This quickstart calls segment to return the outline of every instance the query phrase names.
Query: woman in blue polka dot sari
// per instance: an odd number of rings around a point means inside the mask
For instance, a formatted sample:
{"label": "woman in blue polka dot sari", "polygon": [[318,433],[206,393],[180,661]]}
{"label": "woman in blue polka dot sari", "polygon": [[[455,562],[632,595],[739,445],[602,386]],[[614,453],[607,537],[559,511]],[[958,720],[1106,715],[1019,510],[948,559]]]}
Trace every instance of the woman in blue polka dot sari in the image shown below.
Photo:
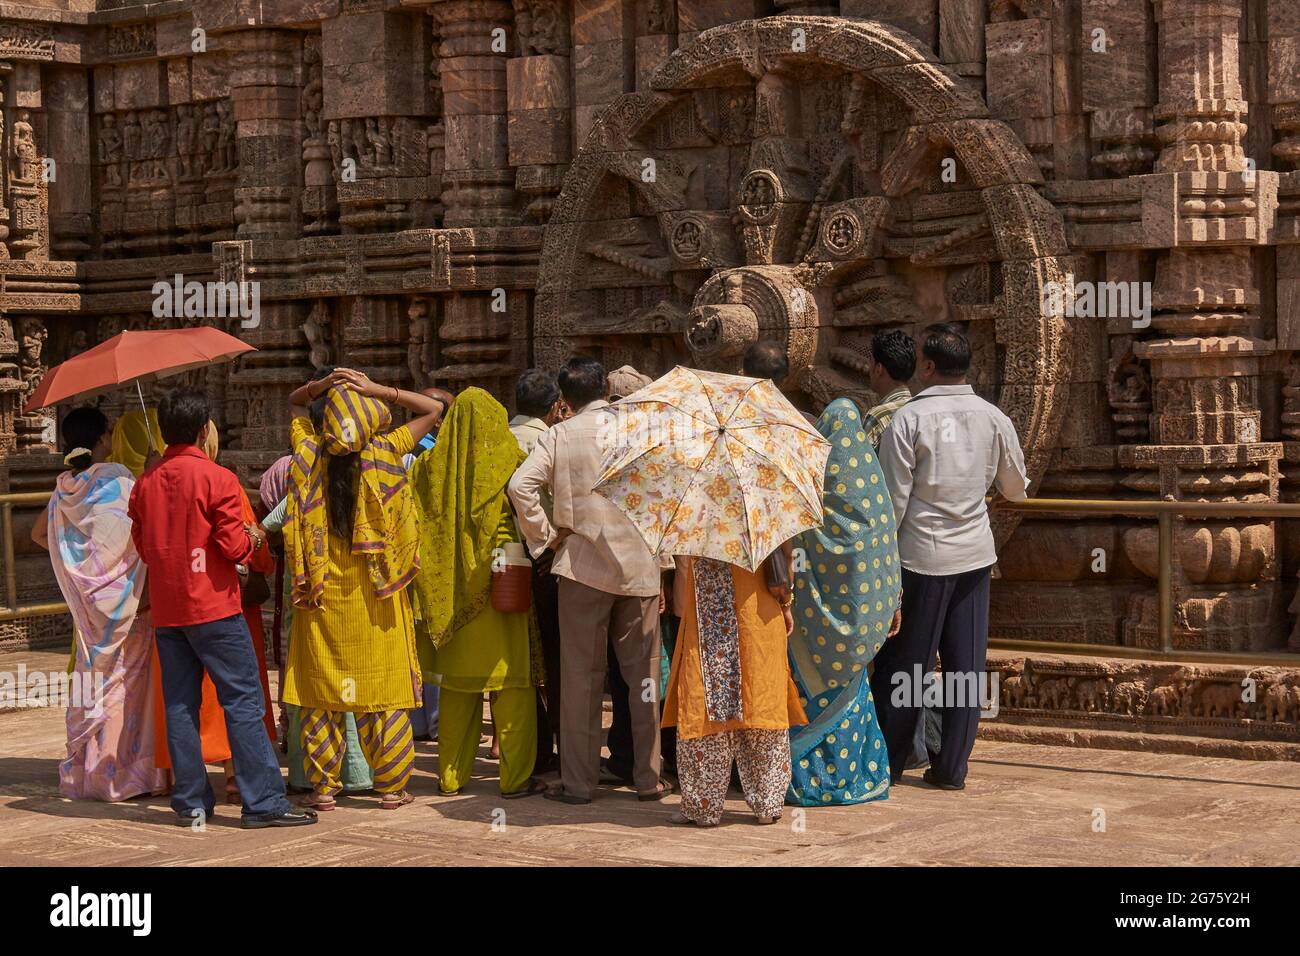
{"label": "woman in blue polka dot sari", "polygon": [[787,802],[807,806],[859,803],[886,797],[890,781],[888,759],[868,680],[869,664],[888,636],[893,616],[900,602],[901,578],[892,505],[877,458],[854,403],[844,397],[829,404],[816,425],[832,445],[825,478],[823,525],[798,537],[794,560],[795,626],[789,642],[792,672],[810,723],[791,731],[792,780]]}

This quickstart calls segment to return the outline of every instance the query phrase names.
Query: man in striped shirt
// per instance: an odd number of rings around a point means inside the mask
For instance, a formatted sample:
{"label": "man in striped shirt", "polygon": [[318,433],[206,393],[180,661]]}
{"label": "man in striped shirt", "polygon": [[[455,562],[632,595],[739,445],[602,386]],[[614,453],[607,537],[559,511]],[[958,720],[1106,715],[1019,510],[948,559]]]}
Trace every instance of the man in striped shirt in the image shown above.
{"label": "man in striped shirt", "polygon": [[900,328],[877,333],[871,342],[872,362],[868,374],[870,387],[881,400],[866,413],[864,422],[868,439],[874,447],[879,448],[881,437],[894,415],[912,396],[907,384],[915,372],[917,363],[914,340]]}
{"label": "man in striped shirt", "polygon": [[[864,423],[869,441],[878,451],[881,439],[894,416],[912,397],[907,383],[915,373],[917,361],[915,343],[911,336],[899,328],[877,332],[871,343],[872,363],[868,371],[869,385],[881,400],[864,415]],[[939,712],[932,708],[924,708],[924,713],[916,722],[912,748],[905,761],[905,769],[919,769],[929,766],[931,748],[937,753],[940,743],[941,725]],[[934,670],[933,658],[928,667]]]}

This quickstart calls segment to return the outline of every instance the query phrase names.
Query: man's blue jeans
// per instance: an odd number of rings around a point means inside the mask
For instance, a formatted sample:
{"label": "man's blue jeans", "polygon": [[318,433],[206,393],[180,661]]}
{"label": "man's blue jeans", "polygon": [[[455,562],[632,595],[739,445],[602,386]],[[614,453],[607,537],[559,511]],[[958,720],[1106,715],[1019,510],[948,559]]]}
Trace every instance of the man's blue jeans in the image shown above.
{"label": "man's blue jeans", "polygon": [[412,724],[413,734],[417,737],[427,736],[436,740],[438,733],[438,725],[440,686],[426,680],[423,684],[422,706],[408,711]]}
{"label": "man's blue jeans", "polygon": [[175,777],[170,804],[177,813],[188,818],[201,809],[209,820],[214,813],[215,799],[202,756],[199,721],[202,680],[205,669],[212,679],[223,711],[245,818],[266,819],[290,811],[279,765],[263,719],[265,704],[251,637],[242,613],[219,620],[181,627],[158,627],[156,634],[166,708],[168,748]]}

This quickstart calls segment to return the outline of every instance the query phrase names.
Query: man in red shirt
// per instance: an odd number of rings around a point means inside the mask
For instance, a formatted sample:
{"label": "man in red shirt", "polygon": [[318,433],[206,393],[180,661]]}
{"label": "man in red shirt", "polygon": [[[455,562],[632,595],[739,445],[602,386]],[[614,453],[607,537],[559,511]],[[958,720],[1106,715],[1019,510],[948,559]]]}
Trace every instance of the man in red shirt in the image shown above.
{"label": "man in red shirt", "polygon": [[209,425],[209,406],[204,393],[181,390],[167,395],[159,405],[159,425],[168,450],[135,484],[129,506],[134,544],[148,570],[148,583],[166,706],[168,747],[175,775],[171,804],[184,826],[213,816],[215,800],[202,757],[198,720],[204,670],[212,677],[224,713],[238,785],[244,802],[242,823],[245,828],[292,826],[315,823],[315,813],[297,811],[289,804],[277,759],[263,723],[264,701],[255,652],[241,608],[237,564],[246,563],[266,540],[243,523],[238,481],[231,471],[212,462],[199,447]]}

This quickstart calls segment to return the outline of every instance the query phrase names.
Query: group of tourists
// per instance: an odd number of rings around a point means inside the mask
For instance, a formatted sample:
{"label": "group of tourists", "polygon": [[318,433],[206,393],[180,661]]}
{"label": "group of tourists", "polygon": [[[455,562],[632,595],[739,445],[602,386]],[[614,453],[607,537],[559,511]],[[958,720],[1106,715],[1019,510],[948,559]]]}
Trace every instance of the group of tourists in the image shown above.
{"label": "group of tourists", "polygon": [[[926,784],[961,790],[979,718],[979,700],[950,700],[928,715],[901,686],[923,671],[984,671],[990,574],[995,557],[985,495],[1021,500],[1028,481],[1012,423],[966,383],[971,346],[958,328],[941,323],[912,338],[900,330],[881,331],[872,340],[872,408],[841,397],[799,425],[828,450],[818,522],[751,564],[653,550],[625,511],[596,489],[609,464],[609,438],[619,412],[652,382],[630,366],[609,372],[594,358],[576,355],[555,374],[530,368],[516,382],[514,417],[484,389],[405,391],[346,368],[323,368],[288,397],[294,413],[286,453],[261,476],[256,510],[233,472],[218,464],[217,429],[203,392],[174,390],[153,411],[125,414],[112,428],[98,409],[77,408],[61,424],[67,467],[32,537],[48,548],[77,633],[70,667],[105,677],[102,706],[68,710],[68,757],[60,765],[60,790],[72,798],[114,800],[166,792],[181,825],[212,818],[216,802],[206,765],[226,765],[226,801],[241,804],[244,827],[309,825],[346,795],[374,791],[383,810],[404,807],[419,740],[437,740],[438,791],[450,796],[469,786],[484,746],[496,763],[500,796],[588,804],[606,787],[627,786],[644,802],[681,792],[676,824],[718,825],[735,770],[753,817],[773,824],[787,805],[853,804],[883,798],[908,768],[928,765]],[[790,372],[783,347],[763,340],[744,355],[744,376],[781,385]],[[265,661],[268,643],[282,662],[278,702],[272,700]],[[268,642],[262,612],[268,600],[276,605]],[[608,691],[614,714],[606,733],[602,702]],[[287,752],[287,783],[274,747]]]}

